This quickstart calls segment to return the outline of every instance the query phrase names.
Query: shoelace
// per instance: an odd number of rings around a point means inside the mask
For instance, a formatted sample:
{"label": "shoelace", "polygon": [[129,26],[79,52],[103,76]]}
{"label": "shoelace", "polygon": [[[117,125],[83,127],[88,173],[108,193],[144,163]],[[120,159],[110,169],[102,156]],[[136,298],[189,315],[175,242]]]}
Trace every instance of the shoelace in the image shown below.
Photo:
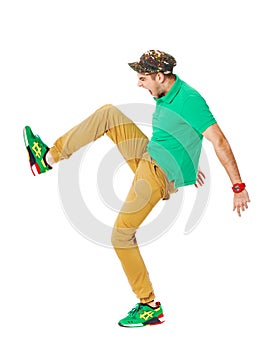
{"label": "shoelace", "polygon": [[43,146],[43,142],[40,137],[40,136],[36,134],[35,136],[38,140],[40,144],[41,143]]}
{"label": "shoelace", "polygon": [[138,312],[142,307],[140,303],[139,303],[133,308],[132,309],[132,310],[127,313],[129,314],[127,315],[132,316]]}

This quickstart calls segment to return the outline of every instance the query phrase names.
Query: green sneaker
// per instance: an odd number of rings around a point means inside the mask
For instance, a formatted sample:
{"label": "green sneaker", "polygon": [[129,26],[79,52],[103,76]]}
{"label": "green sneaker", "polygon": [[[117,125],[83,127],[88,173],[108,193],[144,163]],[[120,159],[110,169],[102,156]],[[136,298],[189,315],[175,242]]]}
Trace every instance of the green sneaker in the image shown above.
{"label": "green sneaker", "polygon": [[49,147],[42,141],[38,135],[34,135],[30,127],[26,126],[23,131],[24,141],[28,154],[29,158],[30,166],[32,172],[34,176],[48,171],[52,169],[52,168],[46,161],[46,155],[49,150]]}
{"label": "green sneaker", "polygon": [[139,327],[157,325],[162,323],[166,320],[164,320],[163,310],[161,305],[158,301],[155,308],[148,306],[150,305],[139,303],[129,312],[127,316],[119,321],[119,326],[132,328]]}

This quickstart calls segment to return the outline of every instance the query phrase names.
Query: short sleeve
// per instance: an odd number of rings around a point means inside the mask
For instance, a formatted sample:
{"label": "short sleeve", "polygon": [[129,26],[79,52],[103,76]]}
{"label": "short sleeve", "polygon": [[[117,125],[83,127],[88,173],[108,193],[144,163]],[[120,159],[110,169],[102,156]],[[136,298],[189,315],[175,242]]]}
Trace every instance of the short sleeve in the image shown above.
{"label": "short sleeve", "polygon": [[198,94],[199,95],[192,95],[188,97],[184,105],[182,112],[182,117],[195,129],[200,133],[202,134],[209,126],[216,123],[216,120],[210,110],[206,102],[203,97]]}

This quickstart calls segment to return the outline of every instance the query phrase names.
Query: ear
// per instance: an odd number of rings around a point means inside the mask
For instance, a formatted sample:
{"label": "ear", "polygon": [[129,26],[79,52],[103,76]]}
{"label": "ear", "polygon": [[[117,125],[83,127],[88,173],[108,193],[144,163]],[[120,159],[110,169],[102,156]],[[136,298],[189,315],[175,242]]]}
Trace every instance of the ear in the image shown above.
{"label": "ear", "polygon": [[165,75],[161,72],[158,72],[156,76],[156,78],[159,83],[163,83],[165,79]]}

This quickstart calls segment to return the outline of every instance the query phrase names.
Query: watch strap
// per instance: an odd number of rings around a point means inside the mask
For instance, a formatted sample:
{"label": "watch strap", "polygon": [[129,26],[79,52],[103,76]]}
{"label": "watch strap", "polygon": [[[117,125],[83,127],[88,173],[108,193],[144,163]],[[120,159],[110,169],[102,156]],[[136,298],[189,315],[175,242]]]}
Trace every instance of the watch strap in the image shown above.
{"label": "watch strap", "polygon": [[234,193],[240,193],[244,190],[246,186],[245,183],[237,183],[233,185],[232,189]]}

